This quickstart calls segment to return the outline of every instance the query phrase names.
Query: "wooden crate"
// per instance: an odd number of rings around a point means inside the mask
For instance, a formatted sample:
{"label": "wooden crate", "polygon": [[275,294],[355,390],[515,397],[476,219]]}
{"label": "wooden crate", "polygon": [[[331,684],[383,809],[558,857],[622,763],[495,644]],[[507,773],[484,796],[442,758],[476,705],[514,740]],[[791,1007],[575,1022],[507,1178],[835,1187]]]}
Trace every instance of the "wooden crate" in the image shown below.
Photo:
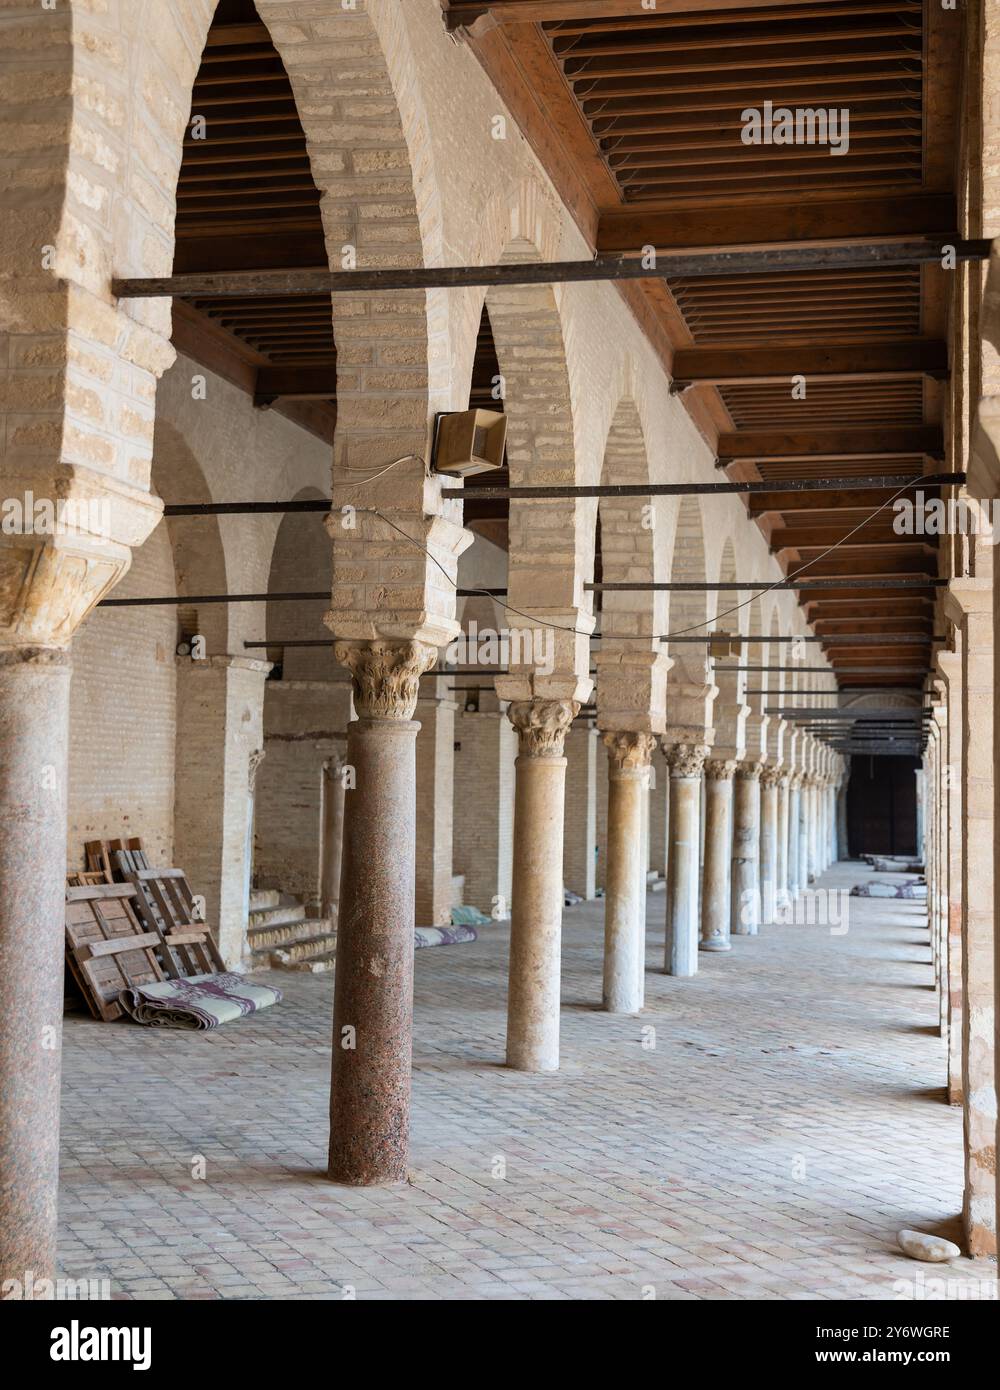
{"label": "wooden crate", "polygon": [[157,933],[163,946],[162,958],[164,967],[171,978],[224,972],[224,966],[211,932],[197,914],[194,898],[183,870],[171,869],[144,869],[131,872],[128,878],[136,893],[136,911],[146,931]]}

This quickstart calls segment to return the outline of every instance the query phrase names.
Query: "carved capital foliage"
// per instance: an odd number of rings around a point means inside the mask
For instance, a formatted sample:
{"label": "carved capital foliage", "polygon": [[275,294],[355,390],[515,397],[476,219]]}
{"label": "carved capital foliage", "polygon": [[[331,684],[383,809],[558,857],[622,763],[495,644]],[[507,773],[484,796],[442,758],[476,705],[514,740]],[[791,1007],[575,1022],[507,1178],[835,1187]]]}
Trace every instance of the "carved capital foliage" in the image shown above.
{"label": "carved capital foliage", "polygon": [[335,657],[352,673],[355,708],[360,718],[406,720],[412,719],[418,697],[420,677],[435,665],[438,654],[436,647],[418,641],[398,642],[339,642],[335,644]]}
{"label": "carved capital foliage", "polygon": [[527,757],[562,757],[565,737],[580,708],[579,702],[568,700],[528,700],[512,702],[508,708],[508,716],[519,737],[519,755]]}
{"label": "carved capital foliage", "polygon": [[603,734],[603,742],[609,753],[609,759],[619,771],[641,770],[649,767],[657,741],[653,734],[646,732],[620,731],[608,731]]}
{"label": "carved capital foliage", "polygon": [[760,780],[763,766],[760,762],[742,762],[737,765],[735,774],[738,780],[752,782],[756,782]]}
{"label": "carved capital foliage", "polygon": [[769,788],[778,786],[780,781],[787,775],[784,769],[774,766],[769,766],[762,769],[761,780],[764,787]]}
{"label": "carved capital foliage", "polygon": [[700,777],[710,750],[709,745],[699,744],[678,743],[664,745],[664,755],[673,778],[680,779],[696,778]]}
{"label": "carved capital foliage", "polygon": [[714,781],[723,781],[732,779],[737,767],[737,760],[717,759],[709,759],[705,765],[705,774],[708,779]]}

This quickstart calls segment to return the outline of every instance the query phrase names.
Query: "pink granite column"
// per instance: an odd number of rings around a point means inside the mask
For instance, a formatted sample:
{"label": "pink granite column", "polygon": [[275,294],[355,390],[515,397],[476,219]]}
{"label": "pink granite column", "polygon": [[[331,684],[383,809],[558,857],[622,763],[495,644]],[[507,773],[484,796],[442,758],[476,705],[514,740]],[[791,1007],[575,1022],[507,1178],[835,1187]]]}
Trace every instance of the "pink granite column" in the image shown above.
{"label": "pink granite column", "polygon": [[507,713],[519,737],[515,793],[513,895],[511,916],[506,1064],[513,1069],[535,1072],[558,1070],[559,1063],[560,954],[563,899],[563,845],[566,760],[563,755],[564,738],[580,707],[575,701],[537,699],[511,702]]}
{"label": "pink granite column", "polygon": [[651,759],[657,741],[652,734],[643,732],[605,732],[602,738],[609,754],[608,867],[605,907],[605,934],[603,996],[603,1009],[613,1013],[637,1013],[644,1004],[644,917],[646,900],[643,802],[646,796]]}
{"label": "pink granite column", "polygon": [[55,1275],[64,940],[66,851],[66,797],[70,663],[66,651],[48,648],[0,648],[0,1280],[51,1279]]}
{"label": "pink granite column", "polygon": [[345,800],[344,771],[345,764],[342,758],[336,756],[325,761],[323,765],[322,799],[321,884],[321,917],[333,920],[338,912],[342,862]]}
{"label": "pink granite column", "polygon": [[354,786],[346,793],[333,1026],[330,1113],[329,1178],[349,1185],[370,1185],[405,1181],[407,1168],[411,1061],[412,981],[415,918],[415,741],[419,726],[413,719],[420,675],[436,662],[437,649],[416,641],[407,642],[337,643],[336,656],[352,671],[357,719],[348,726],[346,761],[354,770]]}

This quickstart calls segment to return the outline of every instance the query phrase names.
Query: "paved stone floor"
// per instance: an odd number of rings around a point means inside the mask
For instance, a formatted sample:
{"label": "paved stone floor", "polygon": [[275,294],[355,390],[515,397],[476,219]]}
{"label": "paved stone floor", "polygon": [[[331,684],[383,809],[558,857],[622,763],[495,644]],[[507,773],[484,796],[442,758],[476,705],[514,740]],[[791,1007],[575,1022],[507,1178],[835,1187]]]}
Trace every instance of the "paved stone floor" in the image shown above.
{"label": "paved stone floor", "polygon": [[485,927],[478,942],[417,953],[413,1137],[409,1183],[397,1189],[345,1190],[323,1181],[332,977],[282,974],[283,1004],[207,1036],[67,1019],[61,1259],[66,1276],[109,1279],[116,1298],[766,1299],[896,1299],[925,1277],[992,1278],[996,1265],[958,1261],[948,1270],[913,1263],[893,1248],[899,1227],[952,1232],[961,1197],[961,1113],[944,1102],[945,1069],[922,906],[913,902],[853,899],[845,935],[837,891],[873,874],[863,865],[841,865],[811,898],[814,914],[835,924],[768,927],[760,937],[736,939],[731,954],[702,956],[698,978],[683,981],[662,975],[663,893],[649,896],[647,1010],[637,1019],[601,1014],[601,904],[569,909],[564,922],[563,1070],[539,1077],[503,1069],[507,929]]}

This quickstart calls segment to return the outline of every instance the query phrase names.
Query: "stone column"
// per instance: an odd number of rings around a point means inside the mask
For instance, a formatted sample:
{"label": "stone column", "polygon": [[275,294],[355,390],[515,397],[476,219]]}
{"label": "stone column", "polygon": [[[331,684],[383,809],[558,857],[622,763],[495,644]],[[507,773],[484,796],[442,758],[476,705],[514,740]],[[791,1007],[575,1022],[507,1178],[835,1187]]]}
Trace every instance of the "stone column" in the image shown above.
{"label": "stone column", "polygon": [[346,764],[343,758],[335,756],[325,760],[323,764],[322,803],[322,834],[320,876],[321,886],[321,917],[329,920],[336,917],[339,903],[343,840],[345,793],[344,772]]}
{"label": "stone column", "polygon": [[809,847],[809,818],[810,794],[809,773],[802,773],[800,784],[798,835],[799,844],[798,853],[799,890],[804,893],[808,890],[810,884]]}
{"label": "stone column", "polygon": [[760,867],[761,891],[761,925],[770,925],[775,923],[777,903],[778,827],[778,784],[783,772],[779,767],[765,766],[761,776],[761,810]]}
{"label": "stone column", "polygon": [[789,898],[788,862],[789,858],[789,776],[786,770],[779,778],[777,786],[776,821],[776,839],[777,843],[775,889],[776,906],[780,909],[786,908]]}
{"label": "stone column", "polygon": [[606,889],[607,881],[607,815],[609,794],[608,779],[608,766],[606,758],[598,757],[596,761],[596,832],[598,849],[596,867],[596,887]]}
{"label": "stone column", "polygon": [[415,714],[419,727],[416,744],[416,793],[417,797],[415,914],[420,926],[448,926],[451,922],[454,866],[453,861],[454,755],[456,711],[457,705],[447,692],[445,678],[422,681]]}
{"label": "stone column", "polygon": [[802,890],[800,871],[800,837],[799,824],[801,812],[801,773],[797,771],[790,774],[788,797],[788,890],[791,901],[797,899]]}
{"label": "stone column", "polygon": [[[947,742],[942,750],[945,760],[942,782],[943,816],[946,825],[947,911],[946,936],[946,967],[942,974],[946,981],[944,1000],[943,1030],[948,1050],[948,1086],[949,1104],[962,1104],[962,973],[962,850],[963,844],[962,769],[962,630],[954,631],[955,652],[938,652],[936,661],[947,683]],[[922,802],[925,772],[921,767],[917,781],[917,857],[925,852]]]}
{"label": "stone column", "polygon": [[412,1018],[412,980],[415,916],[416,772],[415,745],[418,726],[414,719],[420,676],[435,664],[438,649],[424,642],[337,642],[336,657],[352,671],[357,718],[348,725],[347,761],[355,770],[355,785],[347,792],[335,985],[331,1072],[329,1177],[354,1186],[405,1181],[408,1149]]}
{"label": "stone column", "polygon": [[[838,860],[843,861],[850,859],[847,805],[849,771],[845,771],[838,789],[837,806],[837,842]],[[920,836],[922,832],[918,832],[918,841],[917,852],[919,858],[920,846]]]}
{"label": "stone column", "polygon": [[512,890],[514,775],[517,738],[512,727],[493,691],[481,690],[478,711],[461,713],[458,719],[459,745],[456,760],[454,843],[455,867],[464,877],[464,902],[500,919],[508,919]]}
{"label": "stone column", "polygon": [[665,768],[659,766],[654,758],[650,771],[649,812],[650,836],[650,869],[655,870],[661,878],[666,879],[668,862],[669,830],[669,797],[670,777]]}
{"label": "stone column", "polygon": [[732,824],[733,820],[733,779],[737,765],[736,760],[710,759],[705,766],[706,819],[705,850],[701,912],[701,932],[699,948],[707,952],[722,952],[730,950]]}
{"label": "stone column", "polygon": [[507,1042],[507,1066],[524,1071],[557,1071],[559,1064],[559,1028],[564,802],[566,761],[563,755],[564,738],[580,708],[576,701],[536,699],[512,702],[507,712],[520,740],[516,768],[513,896],[510,943]]}
{"label": "stone column", "polygon": [[566,783],[566,820],[564,832],[564,885],[586,900],[592,900],[596,893],[597,808],[596,802],[598,749],[596,727],[579,723],[568,732],[565,744],[567,762]]}
{"label": "stone column", "polygon": [[709,752],[708,744],[664,744],[664,750],[671,776],[670,827],[671,837],[668,876],[666,918],[665,971],[669,974],[687,977],[697,973],[699,927],[698,914],[698,884],[700,837],[700,792],[702,769]]}
{"label": "stone column", "polygon": [[737,765],[734,786],[731,929],[732,935],[757,935],[760,923],[760,815],[761,799],[760,778],[763,765],[758,761],[747,761]]}
{"label": "stone column", "polygon": [[0,648],[0,1032],[0,1277],[23,1281],[30,1270],[37,1279],[52,1277],[55,1272],[66,863],[66,799],[70,666],[67,651],[50,647]]}
{"label": "stone column", "polygon": [[814,882],[822,872],[819,866],[818,855],[819,836],[818,825],[819,777],[815,774],[811,774],[807,782],[808,800],[808,811],[807,820],[809,881]]}
{"label": "stone column", "polygon": [[[963,1097],[966,1161],[963,1215],[968,1253],[983,1256],[996,1253],[997,1172],[996,1167],[997,1106],[995,1044],[994,884],[995,829],[994,810],[994,729],[993,596],[991,579],[956,580],[945,597],[945,613],[962,628],[962,795],[964,812],[962,861],[963,947]],[[941,834],[940,791],[933,797],[935,850]]]}
{"label": "stone column", "polygon": [[608,877],[605,900],[605,927],[603,1009],[613,1013],[637,1013],[643,1007],[644,983],[645,854],[642,845],[643,813],[651,759],[657,741],[651,733],[613,731],[602,735],[608,754],[609,791],[608,814]]}
{"label": "stone column", "polygon": [[245,958],[248,921],[251,851],[247,831],[251,814],[251,759],[264,743],[263,716],[265,686],[270,663],[226,654],[197,659],[177,658],[177,708],[175,826],[175,859],[185,870],[192,887],[205,898],[205,917],[216,938],[225,965],[237,970]]}

